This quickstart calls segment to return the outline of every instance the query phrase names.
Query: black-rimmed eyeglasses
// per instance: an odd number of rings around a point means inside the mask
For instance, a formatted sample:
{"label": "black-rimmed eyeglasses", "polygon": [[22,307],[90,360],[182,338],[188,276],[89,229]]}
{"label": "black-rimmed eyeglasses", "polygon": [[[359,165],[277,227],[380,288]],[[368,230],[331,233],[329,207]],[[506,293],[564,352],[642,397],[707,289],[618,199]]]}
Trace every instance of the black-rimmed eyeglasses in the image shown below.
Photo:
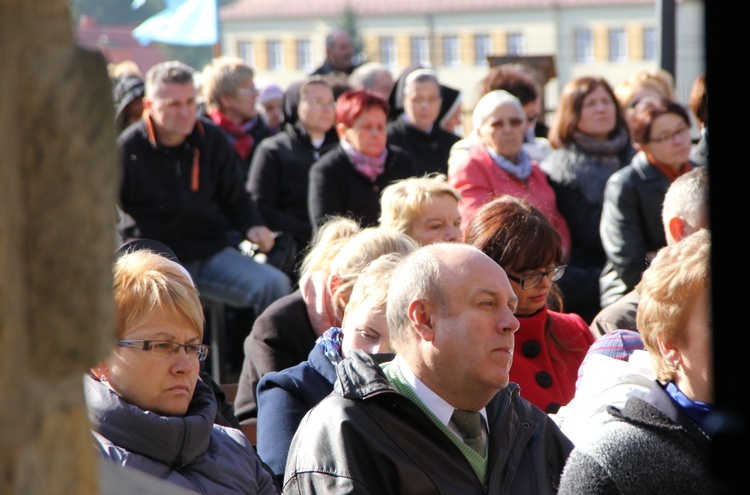
{"label": "black-rimmed eyeglasses", "polygon": [[134,348],[150,352],[155,355],[164,357],[178,353],[183,347],[188,357],[197,359],[199,361],[204,361],[208,355],[210,347],[204,344],[180,344],[175,342],[160,340],[118,340],[116,345],[124,347]]}
{"label": "black-rimmed eyeglasses", "polygon": [[506,273],[509,279],[521,285],[521,288],[525,290],[533,288],[540,284],[545,276],[548,276],[552,282],[559,280],[563,275],[567,265],[559,265],[548,270],[531,274],[527,276],[520,278],[507,273]]}

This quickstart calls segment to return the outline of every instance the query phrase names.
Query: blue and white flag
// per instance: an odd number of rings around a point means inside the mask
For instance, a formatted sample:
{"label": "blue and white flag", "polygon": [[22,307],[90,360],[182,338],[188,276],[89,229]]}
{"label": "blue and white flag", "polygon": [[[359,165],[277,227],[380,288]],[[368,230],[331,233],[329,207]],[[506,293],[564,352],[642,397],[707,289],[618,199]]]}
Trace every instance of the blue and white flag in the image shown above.
{"label": "blue and white flag", "polygon": [[[218,41],[217,16],[217,0],[166,0],[167,5],[165,10],[156,14],[145,21],[132,31],[132,36],[143,46],[155,41],[168,44],[193,46],[206,45],[215,45]],[[142,5],[142,0],[134,0],[133,7]]]}

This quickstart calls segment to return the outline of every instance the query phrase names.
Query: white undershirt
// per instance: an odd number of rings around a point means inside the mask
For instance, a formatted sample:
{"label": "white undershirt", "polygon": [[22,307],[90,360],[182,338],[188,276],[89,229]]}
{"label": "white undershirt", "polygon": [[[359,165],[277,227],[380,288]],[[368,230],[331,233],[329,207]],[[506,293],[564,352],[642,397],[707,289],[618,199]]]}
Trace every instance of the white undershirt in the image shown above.
{"label": "white undershirt", "polygon": [[[405,381],[427,408],[431,412],[437,417],[439,421],[454,433],[463,441],[463,436],[451,421],[452,416],[455,408],[429,388],[413,373],[408,364],[402,357],[397,355],[394,362],[398,367]],[[486,444],[488,433],[488,419],[485,407],[479,411],[483,419],[482,437]]]}

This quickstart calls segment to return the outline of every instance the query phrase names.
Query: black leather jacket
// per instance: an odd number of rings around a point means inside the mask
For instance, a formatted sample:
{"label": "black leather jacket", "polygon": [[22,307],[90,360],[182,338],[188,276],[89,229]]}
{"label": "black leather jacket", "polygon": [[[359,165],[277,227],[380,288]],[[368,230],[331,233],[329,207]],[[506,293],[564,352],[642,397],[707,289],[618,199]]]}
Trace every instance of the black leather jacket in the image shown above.
{"label": "black leather jacket", "polygon": [[481,482],[468,461],[453,441],[414,403],[391,387],[380,367],[367,355],[356,351],[337,366],[338,379],[333,392],[305,416],[292,443],[287,461],[284,494],[342,493],[371,494],[556,494],[564,463],[573,446],[546,414],[521,397],[517,384],[510,384],[493,398],[487,406],[490,434],[487,485]]}

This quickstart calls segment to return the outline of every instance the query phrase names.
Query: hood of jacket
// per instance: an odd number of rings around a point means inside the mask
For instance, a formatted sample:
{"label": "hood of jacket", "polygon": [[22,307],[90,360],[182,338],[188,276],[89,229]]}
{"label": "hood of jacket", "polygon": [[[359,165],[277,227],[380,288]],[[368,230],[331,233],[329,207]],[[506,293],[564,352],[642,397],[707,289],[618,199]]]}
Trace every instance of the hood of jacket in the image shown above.
{"label": "hood of jacket", "polygon": [[107,386],[87,375],[84,380],[84,390],[89,416],[94,428],[102,435],[118,446],[176,468],[187,466],[208,449],[217,408],[216,400],[209,386],[198,379],[193,397],[185,416],[163,416],[157,413],[146,411],[125,401],[115,392]]}

